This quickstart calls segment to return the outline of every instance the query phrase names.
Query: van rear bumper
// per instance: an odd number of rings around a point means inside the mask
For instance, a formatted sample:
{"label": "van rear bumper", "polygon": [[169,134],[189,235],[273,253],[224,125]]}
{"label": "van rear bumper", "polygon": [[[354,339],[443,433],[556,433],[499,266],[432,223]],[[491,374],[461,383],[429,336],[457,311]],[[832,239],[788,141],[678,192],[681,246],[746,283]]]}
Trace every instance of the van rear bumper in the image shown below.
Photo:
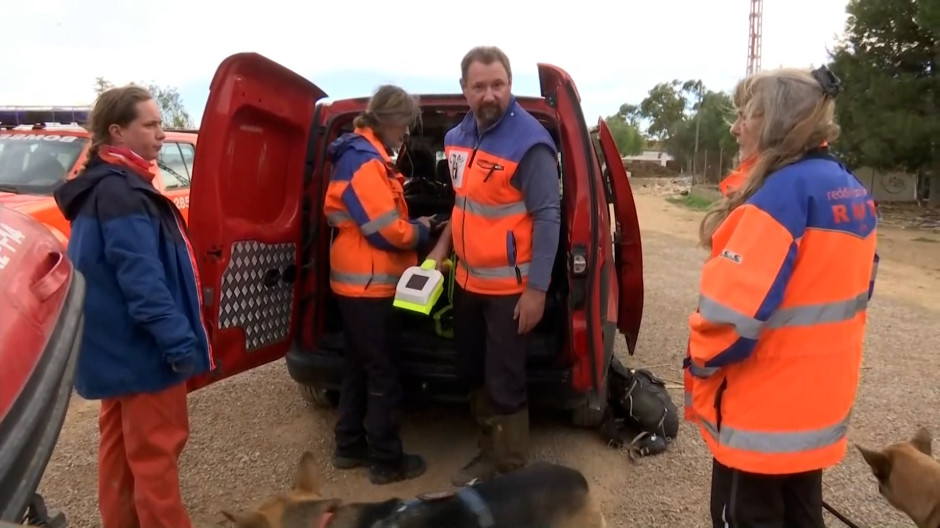
{"label": "van rear bumper", "polygon": [[[438,401],[457,402],[467,401],[467,393],[461,389],[455,366],[450,362],[434,362],[421,358],[410,357],[405,352],[401,367],[402,382],[407,395]],[[331,350],[305,351],[294,345],[285,357],[290,377],[300,384],[338,392],[342,383],[344,358],[340,352]],[[552,368],[541,367],[528,369],[529,398],[530,405],[555,409],[569,410],[584,405],[588,397],[587,393],[579,393],[571,390],[571,370],[567,368]]]}

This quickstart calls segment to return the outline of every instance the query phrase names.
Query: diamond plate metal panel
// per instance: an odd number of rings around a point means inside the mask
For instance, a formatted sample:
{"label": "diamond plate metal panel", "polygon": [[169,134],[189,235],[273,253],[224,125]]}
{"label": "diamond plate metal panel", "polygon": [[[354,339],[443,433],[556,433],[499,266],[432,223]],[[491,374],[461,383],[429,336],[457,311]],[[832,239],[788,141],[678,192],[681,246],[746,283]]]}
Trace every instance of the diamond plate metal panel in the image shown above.
{"label": "diamond plate metal panel", "polygon": [[271,269],[278,269],[282,274],[286,267],[295,264],[295,244],[289,243],[267,244],[252,240],[234,242],[232,249],[232,256],[222,277],[219,312],[219,329],[242,328],[245,334],[246,350],[251,351],[279,342],[288,336],[291,321],[294,292],[294,284],[281,281],[271,288],[266,288],[263,283],[264,274]]}

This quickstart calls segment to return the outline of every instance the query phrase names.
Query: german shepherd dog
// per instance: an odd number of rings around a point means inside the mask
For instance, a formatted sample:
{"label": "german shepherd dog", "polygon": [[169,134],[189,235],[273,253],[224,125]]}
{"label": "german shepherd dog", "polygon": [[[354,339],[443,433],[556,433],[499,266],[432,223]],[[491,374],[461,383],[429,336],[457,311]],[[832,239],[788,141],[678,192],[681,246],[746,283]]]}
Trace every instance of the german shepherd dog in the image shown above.
{"label": "german shepherd dog", "polygon": [[907,441],[892,444],[879,451],[871,450],[861,446],[856,446],[871,469],[878,482],[879,491],[891,505],[910,517],[919,528],[940,528],[940,464],[932,456],[932,437],[929,431],[922,427],[917,432],[913,438]]}
{"label": "german shepherd dog", "polygon": [[306,451],[302,456],[292,489],[268,500],[255,510],[239,513],[221,512],[239,528],[524,528],[529,527],[552,528],[606,528],[607,524],[598,504],[589,492],[587,481],[579,471],[562,466],[545,463],[538,463],[459,490],[423,495],[411,500],[393,499],[372,503],[345,503],[339,499],[322,498],[313,455]]}

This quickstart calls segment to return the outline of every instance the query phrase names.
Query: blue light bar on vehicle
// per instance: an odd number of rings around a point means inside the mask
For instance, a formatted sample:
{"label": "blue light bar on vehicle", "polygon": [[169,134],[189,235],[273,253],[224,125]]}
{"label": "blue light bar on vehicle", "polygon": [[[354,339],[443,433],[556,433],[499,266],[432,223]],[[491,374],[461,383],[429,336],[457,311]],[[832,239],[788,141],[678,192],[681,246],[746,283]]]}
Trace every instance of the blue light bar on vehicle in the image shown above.
{"label": "blue light bar on vehicle", "polygon": [[77,124],[81,125],[87,123],[91,106],[52,106],[48,107],[38,106],[0,106],[0,125],[7,126],[30,125],[50,123],[69,124]]}

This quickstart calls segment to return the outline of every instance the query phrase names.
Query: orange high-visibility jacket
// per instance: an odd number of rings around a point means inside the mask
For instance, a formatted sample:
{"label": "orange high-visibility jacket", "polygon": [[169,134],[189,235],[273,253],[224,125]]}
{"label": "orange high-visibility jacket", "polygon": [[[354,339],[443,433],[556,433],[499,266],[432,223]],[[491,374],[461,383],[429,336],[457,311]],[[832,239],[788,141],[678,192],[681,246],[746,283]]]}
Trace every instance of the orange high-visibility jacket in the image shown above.
{"label": "orange high-visibility jacket", "polygon": [[719,185],[719,189],[724,196],[728,196],[729,192],[737,189],[741,187],[756,163],[757,159],[756,154],[744,160],[721,181]]}
{"label": "orange high-visibility jacket", "polygon": [[533,220],[526,207],[522,191],[512,185],[511,180],[522,157],[535,145],[544,144],[556,153],[556,146],[547,130],[512,98],[502,119],[480,134],[473,113],[468,113],[462,122],[445,135],[445,151],[455,193],[455,204],[451,219],[454,248],[458,258],[455,281],[465,290],[476,293],[504,295],[523,292],[528,282],[528,270],[532,257]]}
{"label": "orange high-visibility jacket", "polygon": [[401,183],[402,177],[394,171],[385,148],[369,128],[357,128],[353,133],[345,134],[333,142],[328,149],[333,168],[324,203],[324,212],[329,223],[337,229],[330,251],[330,282],[333,292],[343,296],[380,298],[394,296],[397,283],[405,269],[417,264],[416,249],[427,242],[430,231],[417,221],[410,221]]}
{"label": "orange high-visibility jacket", "polygon": [[827,468],[840,462],[846,450],[845,434],[858,385],[867,307],[873,291],[878,259],[876,251],[876,216],[873,199],[863,185],[834,158],[818,152],[773,173],[749,200],[733,211],[714,234],[712,254],[703,268],[698,310],[690,317],[690,341],[686,361],[687,415],[697,422],[708,447],[720,463],[739,470],[765,474],[787,474]]}

